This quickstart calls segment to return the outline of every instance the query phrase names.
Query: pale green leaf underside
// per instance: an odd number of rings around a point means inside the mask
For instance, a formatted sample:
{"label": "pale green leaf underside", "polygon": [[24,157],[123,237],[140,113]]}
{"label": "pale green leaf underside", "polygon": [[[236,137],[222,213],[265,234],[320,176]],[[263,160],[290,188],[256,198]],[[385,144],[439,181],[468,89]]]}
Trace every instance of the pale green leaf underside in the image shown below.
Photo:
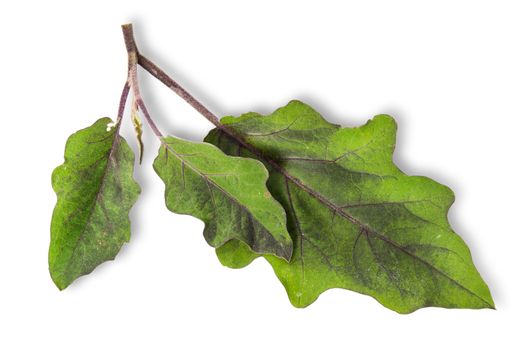
{"label": "pale green leaf underside", "polygon": [[[493,308],[493,301],[488,288],[473,265],[469,250],[462,240],[451,228],[447,220],[447,211],[455,199],[451,190],[426,177],[407,176],[393,164],[392,158],[395,142],[396,124],[390,116],[379,115],[358,128],[344,128],[328,123],[313,109],[297,100],[267,116],[249,113],[238,118],[224,117],[221,122],[264,155],[263,161],[270,171],[268,187],[273,196],[284,206],[287,214],[287,225],[295,245],[290,264],[270,256],[266,256],[295,306],[304,307],[312,303],[324,291],[331,288],[344,288],[372,296],[387,307],[401,313],[408,313],[425,306],[437,306],[451,308]],[[216,250],[223,264],[232,267],[242,267],[250,263],[256,256],[243,243],[232,241]],[[222,131],[215,129],[207,136],[206,141],[215,144],[228,154],[240,154],[247,157],[256,157],[252,152],[235,141]]]}
{"label": "pale green leaf underside", "polygon": [[101,118],[92,125],[71,135],[66,143],[65,162],[54,170],[52,177],[52,186],[57,195],[57,203],[53,213],[51,225],[51,239],[49,251],[49,268],[52,279],[59,289],[64,289],[78,277],[89,273],[97,266],[105,261],[114,259],[123,244],[129,241],[130,235],[129,211],[140,193],[140,188],[133,178],[134,155],[127,143],[118,133],[115,127],[108,129],[108,124],[113,121],[109,118]]}
{"label": "pale green leaf underside", "polygon": [[173,137],[165,137],[162,142],[158,155],[154,162],[154,169],[166,185],[165,198],[168,209],[176,213],[193,215],[205,223],[204,235],[207,242],[214,247],[218,247],[233,239],[238,239],[249,245],[254,252],[269,254],[288,260],[292,253],[292,241],[287,231],[286,216],[283,208],[271,195],[266,187],[268,173],[264,165],[253,159],[228,156],[214,146],[206,143],[195,143]]}

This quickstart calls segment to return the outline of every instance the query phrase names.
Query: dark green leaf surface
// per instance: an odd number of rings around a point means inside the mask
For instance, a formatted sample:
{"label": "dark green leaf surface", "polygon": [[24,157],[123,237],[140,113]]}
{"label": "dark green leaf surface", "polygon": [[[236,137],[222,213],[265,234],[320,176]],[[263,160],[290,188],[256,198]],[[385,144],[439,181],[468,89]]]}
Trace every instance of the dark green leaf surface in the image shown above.
{"label": "dark green leaf surface", "polygon": [[215,146],[205,143],[195,143],[173,137],[168,137],[163,139],[159,154],[154,163],[154,168],[166,185],[165,198],[168,209],[176,213],[193,215],[205,222],[204,236],[211,246],[218,247],[233,239],[238,239],[249,245],[254,252],[270,254],[288,260],[292,253],[292,241],[287,231],[286,216],[283,208],[271,195],[266,187],[268,173],[264,165],[253,159],[227,156]]}
{"label": "dark green leaf surface", "polygon": [[54,170],[52,177],[52,186],[57,195],[57,203],[53,213],[51,225],[51,239],[49,253],[49,269],[53,280],[59,289],[64,289],[78,277],[89,273],[97,266],[103,262],[114,258],[124,243],[129,241],[130,231],[129,211],[140,193],[140,188],[133,178],[134,155],[124,139],[119,135],[116,127],[107,127],[113,121],[109,118],[101,118],[91,126],[81,130],[70,136],[66,144],[65,162]]}
{"label": "dark green leaf surface", "polygon": [[[243,146],[222,131],[215,129],[207,136],[206,141],[215,144],[228,154],[240,154],[247,157],[259,156],[270,171],[268,186],[271,193],[286,208],[288,228],[294,243],[294,251],[290,264],[270,256],[265,256],[286,289],[293,306],[304,307],[312,303],[324,291],[331,288],[344,288],[372,296],[385,306],[401,313],[408,313],[425,306],[437,306],[451,308],[493,308],[493,301],[488,288],[473,265],[469,250],[462,240],[451,228],[447,220],[447,212],[454,199],[452,190],[425,177],[404,175],[391,161],[395,144],[396,124],[390,116],[379,115],[358,128],[343,128],[329,123],[310,107],[298,101],[293,101],[268,116],[250,112],[238,118],[224,117],[221,122],[244,139],[248,146]],[[232,267],[243,267],[257,257],[244,243],[232,241],[216,250],[223,264]]]}

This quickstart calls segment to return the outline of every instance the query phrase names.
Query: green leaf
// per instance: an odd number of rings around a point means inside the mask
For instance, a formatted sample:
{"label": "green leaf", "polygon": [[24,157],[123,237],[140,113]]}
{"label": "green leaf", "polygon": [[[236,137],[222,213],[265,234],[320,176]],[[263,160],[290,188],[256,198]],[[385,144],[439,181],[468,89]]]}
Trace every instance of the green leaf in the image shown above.
{"label": "green leaf", "polygon": [[[401,313],[409,313],[421,307],[436,306],[451,308],[493,308],[494,304],[488,288],[473,265],[469,249],[447,222],[447,212],[455,197],[450,189],[426,177],[404,175],[391,161],[395,143],[396,123],[387,115],[376,116],[362,127],[344,128],[328,123],[313,109],[299,101],[293,101],[268,116],[250,112],[238,118],[224,117],[221,123],[243,139],[242,144],[216,128],[207,136],[206,141],[215,144],[228,154],[240,154],[247,157],[259,157],[270,170],[269,191],[286,209],[288,228],[294,243],[294,251],[290,264],[270,256],[265,256],[284,286],[293,305],[304,307],[314,302],[321,293],[331,288],[343,288],[372,296],[387,307]],[[216,250],[221,263],[231,267],[244,267],[257,256],[243,243],[232,241]]]}
{"label": "green leaf", "polygon": [[163,138],[158,157],[154,160],[154,169],[166,185],[165,198],[168,209],[176,213],[193,215],[205,222],[204,237],[212,247],[218,247],[233,239],[241,240],[248,244],[254,252],[271,254],[289,261],[292,253],[292,242],[286,227],[286,216],[284,210],[266,188],[268,173],[264,165],[253,159],[227,156],[216,147],[206,143],[195,143],[173,137]]}
{"label": "green leaf", "polygon": [[51,225],[51,239],[49,251],[49,268],[52,279],[60,290],[64,289],[78,277],[89,273],[102,262],[114,259],[123,244],[129,241],[130,231],[129,211],[140,193],[140,188],[133,178],[134,155],[127,143],[118,133],[117,129],[110,118],[101,118],[92,125],[71,135],[66,143],[65,162],[54,170],[52,176],[52,186],[57,195],[57,203],[53,213]]}

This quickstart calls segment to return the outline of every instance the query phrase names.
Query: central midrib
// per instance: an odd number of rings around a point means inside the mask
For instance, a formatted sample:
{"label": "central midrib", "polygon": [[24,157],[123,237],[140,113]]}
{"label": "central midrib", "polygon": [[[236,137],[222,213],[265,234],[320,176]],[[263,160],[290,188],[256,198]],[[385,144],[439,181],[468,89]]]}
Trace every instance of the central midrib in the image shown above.
{"label": "central midrib", "polygon": [[373,234],[381,240],[420,262],[456,285],[482,301],[490,307],[493,307],[490,303],[474,292],[427,261],[411,252],[392,240],[388,237],[376,231],[367,225],[363,223],[333,203],[327,198],[306,185],[299,179],[291,175],[282,167],[272,159],[270,159],[260,150],[248,142],[241,136],[227,126],[222,124],[218,129],[226,134],[236,142],[247,149],[261,160],[267,163],[284,177],[315,198],[320,202],[344,218],[368,232]]}
{"label": "central midrib", "polygon": [[102,174],[99,189],[92,204],[90,206],[89,213],[87,217],[86,222],[77,239],[69,259],[67,265],[64,270],[64,275],[69,270],[73,262],[75,253],[78,248],[84,239],[89,224],[94,214],[96,205],[100,202],[101,198],[101,194],[104,190],[106,184],[108,172],[111,163],[111,159],[114,153],[116,148],[116,144],[119,143],[119,133],[120,123],[114,131],[111,148],[108,153],[108,159]]}
{"label": "central midrib", "polygon": [[[160,139],[161,142],[166,149],[169,150],[172,155],[202,178],[206,183],[212,184],[231,201],[243,209],[250,218],[258,223],[265,228],[269,235],[271,237],[276,241],[279,247],[283,249],[283,250],[287,256],[287,260],[291,259],[290,258],[290,254],[288,254],[286,249],[282,246],[267,227],[261,223],[261,221],[254,217],[250,210],[244,204],[239,201],[233,196],[212,179],[207,177],[206,174],[195,168],[189,161],[184,159],[182,154],[176,152],[165,139]],[[280,258],[285,258],[277,255],[276,256]],[[213,200],[211,191],[211,199]],[[220,246],[226,242],[224,242],[218,246]],[[274,255],[274,253],[269,253]],[[291,252],[292,255],[292,249]]]}

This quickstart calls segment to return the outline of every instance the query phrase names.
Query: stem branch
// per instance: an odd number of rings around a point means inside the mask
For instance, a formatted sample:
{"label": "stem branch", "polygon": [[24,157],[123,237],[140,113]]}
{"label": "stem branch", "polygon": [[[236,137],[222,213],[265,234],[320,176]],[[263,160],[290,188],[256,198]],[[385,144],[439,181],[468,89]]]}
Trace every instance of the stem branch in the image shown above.
{"label": "stem branch", "polygon": [[138,53],[133,34],[133,28],[131,24],[122,25],[122,30],[126,47],[128,54],[128,84],[130,85],[135,102],[143,114],[153,132],[158,138],[162,138],[163,135],[151,117],[141,95],[137,75]]}
{"label": "stem branch", "polygon": [[138,64],[153,76],[177,94],[213,124],[218,128],[222,128],[222,124],[220,123],[219,118],[189,93],[180,85],[150,60],[139,53],[138,54]]}
{"label": "stem branch", "polygon": [[119,106],[117,115],[116,124],[119,125],[122,119],[124,112],[130,88],[128,81],[127,81],[124,86],[121,94]]}

